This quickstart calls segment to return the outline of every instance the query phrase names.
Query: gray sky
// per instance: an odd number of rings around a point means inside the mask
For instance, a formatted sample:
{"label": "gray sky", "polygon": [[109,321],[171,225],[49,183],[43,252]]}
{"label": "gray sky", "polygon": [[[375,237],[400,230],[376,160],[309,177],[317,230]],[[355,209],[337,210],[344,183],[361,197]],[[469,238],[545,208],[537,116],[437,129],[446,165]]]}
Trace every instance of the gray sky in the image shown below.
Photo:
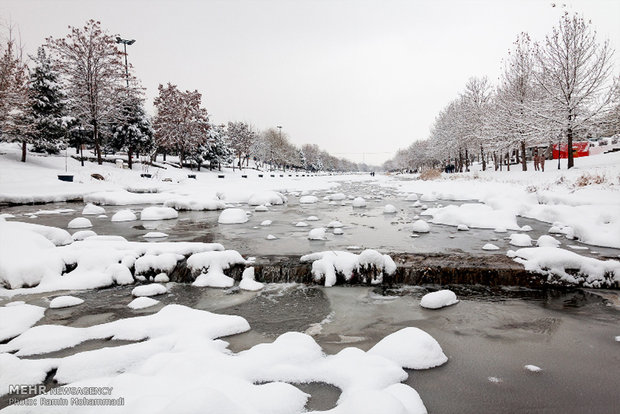
{"label": "gray sky", "polygon": [[0,19],[18,24],[27,51],[32,52],[49,36],[64,37],[68,25],[81,26],[89,18],[99,19],[107,30],[138,41],[128,50],[130,60],[147,90],[149,110],[159,83],[171,82],[184,89],[197,89],[203,93],[203,103],[216,123],[242,119],[260,128],[281,125],[295,144],[315,143],[337,156],[379,164],[415,140],[426,139],[436,114],[457,95],[470,76],[487,76],[495,83],[500,73],[501,63],[519,32],[527,30],[535,41],[544,37],[557,22],[563,10],[580,12],[594,23],[601,39],[608,38],[616,50],[616,74],[620,68],[620,0],[559,1],[553,8],[550,1],[412,1],[336,1],[232,0],[228,1],[0,0]]}

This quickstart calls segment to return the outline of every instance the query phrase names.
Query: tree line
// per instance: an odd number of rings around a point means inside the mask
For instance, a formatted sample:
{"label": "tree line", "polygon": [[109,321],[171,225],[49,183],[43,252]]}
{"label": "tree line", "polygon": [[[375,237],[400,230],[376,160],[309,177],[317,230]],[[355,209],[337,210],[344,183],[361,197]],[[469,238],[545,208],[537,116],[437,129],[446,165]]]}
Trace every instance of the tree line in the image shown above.
{"label": "tree line", "polygon": [[486,77],[472,77],[466,84],[463,91],[438,114],[427,139],[413,142],[409,147],[399,150],[394,158],[385,163],[384,167],[389,170],[416,170],[441,167],[451,164],[460,172],[468,170],[471,163],[477,160],[484,171],[491,162],[496,170],[505,164],[509,170],[511,161],[521,163],[523,170],[527,170],[528,149],[539,147],[546,149],[567,144],[568,169],[574,166],[573,142],[590,138],[613,136],[620,133],[620,74],[613,72],[614,51],[608,41],[599,42],[591,22],[578,15],[565,12],[556,27],[540,41],[533,41],[527,33],[520,33],[502,66],[502,73],[496,85],[492,85]]}
{"label": "tree line", "polygon": [[126,152],[128,167],[132,168],[133,160],[141,156],[149,162],[156,162],[158,157],[177,156],[179,166],[221,168],[222,164],[241,168],[250,166],[274,169],[302,169],[312,171],[367,171],[370,167],[335,157],[311,143],[297,148],[281,129],[271,128],[259,132],[246,122],[232,121],[225,124],[216,124],[211,121],[199,91],[181,90],[174,83],[160,84],[154,103],[155,113],[153,118],[146,113],[144,89],[130,67],[123,60],[125,53],[119,50],[118,44],[122,39],[105,31],[99,21],[90,20],[82,27],[69,27],[69,33],[63,38],[47,38],[35,56],[26,56],[12,26],[8,28],[5,38],[0,44],[0,141],[20,143],[22,151],[22,161],[26,162],[28,146],[34,151],[53,154],[72,146],[84,162],[83,146],[91,147],[99,165],[108,153]]}

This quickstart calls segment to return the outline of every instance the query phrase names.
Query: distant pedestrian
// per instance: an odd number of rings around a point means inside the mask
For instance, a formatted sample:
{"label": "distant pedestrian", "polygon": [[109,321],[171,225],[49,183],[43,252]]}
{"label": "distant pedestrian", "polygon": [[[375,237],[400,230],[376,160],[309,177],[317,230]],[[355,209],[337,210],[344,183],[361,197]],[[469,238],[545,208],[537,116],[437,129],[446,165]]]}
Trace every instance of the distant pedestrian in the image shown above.
{"label": "distant pedestrian", "polygon": [[539,156],[540,169],[541,169],[543,173],[544,171],[545,157],[546,159],[544,152],[543,154]]}
{"label": "distant pedestrian", "polygon": [[534,163],[534,167],[535,171],[539,171],[539,158],[538,151],[536,148],[534,151],[533,159]]}

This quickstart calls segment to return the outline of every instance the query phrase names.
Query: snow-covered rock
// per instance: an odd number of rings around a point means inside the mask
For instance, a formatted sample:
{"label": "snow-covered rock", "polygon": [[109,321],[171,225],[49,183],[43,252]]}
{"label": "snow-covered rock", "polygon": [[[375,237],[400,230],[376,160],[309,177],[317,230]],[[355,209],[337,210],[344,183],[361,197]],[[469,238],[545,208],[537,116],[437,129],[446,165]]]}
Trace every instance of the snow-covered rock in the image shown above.
{"label": "snow-covered rock", "polygon": [[418,201],[418,195],[415,193],[409,193],[405,199],[405,201]]}
{"label": "snow-covered rock", "polygon": [[168,289],[164,285],[157,283],[153,283],[151,284],[143,285],[135,287],[131,292],[133,296],[138,297],[147,297],[159,295],[167,293]]}
{"label": "snow-covered rock", "polygon": [[330,201],[342,201],[347,199],[346,195],[342,193],[337,193],[327,196],[327,198]]}
{"label": "snow-covered rock", "polygon": [[393,214],[397,212],[397,210],[395,206],[391,204],[387,204],[384,208],[383,213],[386,214]]}
{"label": "snow-covered rock", "polygon": [[344,234],[344,232],[342,228],[336,228],[333,230],[333,234],[336,235],[340,235]]}
{"label": "snow-covered rock", "polygon": [[413,327],[407,327],[387,336],[380,341],[368,351],[369,354],[381,356],[396,363],[398,365],[410,369],[427,369],[442,365],[448,360],[447,356],[444,354],[438,342],[430,335],[421,329]]}
{"label": "snow-covered rock", "polygon": [[165,220],[178,218],[178,212],[174,209],[170,207],[164,207],[150,206],[142,210],[140,214],[140,218],[142,221]]}
{"label": "snow-covered rock", "polygon": [[83,209],[82,214],[83,215],[98,215],[105,214],[105,209],[102,207],[91,203],[87,203]]}
{"label": "snow-covered rock", "polygon": [[532,240],[530,236],[525,234],[511,234],[509,243],[512,245],[520,247],[527,247],[532,245]]}
{"label": "snow-covered rock", "polygon": [[278,238],[272,234],[268,234],[266,237],[267,240],[275,240]]}
{"label": "snow-covered rock", "polygon": [[272,224],[272,220],[265,220],[260,223],[261,226],[268,226]]}
{"label": "snow-covered rock", "polygon": [[244,223],[248,221],[248,217],[246,211],[242,209],[238,208],[227,208],[221,212],[218,219],[218,223],[223,224],[240,224]]}
{"label": "snow-covered rock", "polygon": [[164,206],[173,208],[178,211],[190,210],[195,211],[206,211],[223,210],[226,205],[224,201],[210,196],[191,195],[193,196],[179,196],[170,198],[164,202]]}
{"label": "snow-covered rock", "polygon": [[267,207],[263,205],[258,205],[260,206],[256,206],[254,210],[256,211],[254,212],[265,212],[269,211],[268,207]]}
{"label": "snow-covered rock", "polygon": [[78,241],[84,240],[89,237],[95,236],[98,234],[91,230],[82,230],[75,232],[72,236],[73,240]]}
{"label": "snow-covered rock", "polygon": [[316,216],[310,216],[306,218],[306,221],[319,221],[319,218]]}
{"label": "snow-covered rock", "polygon": [[437,309],[459,303],[455,293],[449,290],[440,290],[438,291],[429,293],[423,296],[420,302],[420,306],[429,309]]}
{"label": "snow-covered rock", "polygon": [[355,208],[362,208],[366,207],[367,204],[365,199],[361,197],[356,197],[352,202],[352,206]]}
{"label": "snow-covered rock", "polygon": [[298,227],[306,227],[310,226],[305,222],[301,221],[299,222],[297,222],[295,226]]}
{"label": "snow-covered rock", "polygon": [[92,227],[92,223],[86,218],[82,217],[78,217],[76,218],[75,218],[69,222],[67,227],[71,229],[75,229],[88,228]]}
{"label": "snow-covered rock", "polygon": [[426,221],[422,220],[416,220],[410,227],[411,231],[415,232],[416,233],[426,233],[430,232],[430,226]]}
{"label": "snow-covered rock", "polygon": [[156,283],[166,283],[170,281],[170,280],[167,274],[163,272],[156,275],[153,280]]}
{"label": "snow-covered rock", "polygon": [[254,291],[261,290],[264,286],[264,284],[256,281],[255,276],[254,267],[249,267],[243,270],[242,279],[238,287],[243,290]]}
{"label": "snow-covered rock", "polygon": [[302,196],[299,201],[300,204],[313,204],[318,202],[319,201],[318,197],[310,195],[305,195],[307,196]]}
{"label": "snow-covered rock", "polygon": [[488,243],[482,247],[482,250],[490,251],[499,250],[500,248],[494,244]]}
{"label": "snow-covered rock", "polygon": [[561,243],[558,240],[551,236],[547,235],[542,235],[537,239],[536,246],[541,247],[559,247]]}
{"label": "snow-covered rock", "polygon": [[0,342],[4,341],[17,336],[24,332],[37,323],[44,316],[45,308],[28,304],[21,302],[16,302],[0,307]]}
{"label": "snow-covered rock", "polygon": [[149,297],[144,296],[142,297],[138,297],[130,302],[128,305],[129,308],[136,310],[147,308],[156,305],[160,303],[158,300],[153,299]]}
{"label": "snow-covered rock", "polygon": [[85,302],[83,299],[72,296],[59,296],[51,300],[49,306],[51,309],[71,307],[79,305]]}
{"label": "snow-covered rock", "polygon": [[282,194],[278,192],[272,191],[263,191],[252,194],[248,200],[248,205],[252,206],[265,205],[281,205],[287,202],[287,198]]}
{"label": "snow-covered rock", "polygon": [[329,228],[342,228],[343,226],[343,224],[339,221],[336,220],[329,222],[326,227]]}
{"label": "snow-covered rock", "polygon": [[111,219],[112,222],[120,222],[133,221],[137,220],[137,217],[134,212],[129,209],[123,209],[114,214]]}
{"label": "snow-covered rock", "polygon": [[311,230],[308,234],[308,239],[311,240],[325,240],[326,236],[326,229],[322,227],[320,228],[315,228]]}
{"label": "snow-covered rock", "polygon": [[227,250],[223,251],[215,251],[199,253],[194,254],[187,259],[187,266],[194,271],[200,271],[200,273],[192,284],[193,286],[202,287],[210,287],[225,288],[234,286],[234,280],[230,277],[224,274],[224,270],[229,269],[231,265],[242,264],[247,264],[246,260],[236,251],[232,250]]}
{"label": "snow-covered rock", "polygon": [[152,239],[164,238],[168,237],[168,234],[161,232],[149,232],[142,236],[143,238]]}
{"label": "snow-covered rock", "polygon": [[467,225],[463,224],[459,224],[457,227],[457,230],[460,231],[469,231],[469,227]]}
{"label": "snow-covered rock", "polygon": [[542,370],[543,369],[535,365],[533,365],[527,364],[529,365],[525,365],[524,368],[525,369],[528,371],[533,372],[541,372]]}

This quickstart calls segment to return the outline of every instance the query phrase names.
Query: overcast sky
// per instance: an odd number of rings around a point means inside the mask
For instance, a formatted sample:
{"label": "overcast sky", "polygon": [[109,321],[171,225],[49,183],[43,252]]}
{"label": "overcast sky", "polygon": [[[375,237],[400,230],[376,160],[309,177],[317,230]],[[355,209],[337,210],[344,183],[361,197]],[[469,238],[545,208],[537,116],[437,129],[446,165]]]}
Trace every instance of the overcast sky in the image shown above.
{"label": "overcast sky", "polygon": [[601,39],[608,38],[616,50],[616,74],[620,68],[620,0],[559,1],[554,8],[551,1],[337,1],[292,1],[274,0],[184,1],[0,0],[0,18],[18,25],[27,51],[32,52],[49,36],[64,37],[68,25],[81,26],[88,18],[98,19],[109,32],[137,41],[128,50],[130,60],[147,90],[147,108],[152,111],[152,101],[159,83],[171,82],[184,89],[197,89],[203,93],[203,103],[216,123],[238,120],[246,121],[262,129],[280,124],[295,144],[315,143],[337,156],[378,164],[415,140],[426,139],[436,114],[457,96],[470,76],[487,76],[495,83],[500,73],[501,63],[519,32],[528,31],[534,39],[542,39],[557,22],[563,10],[576,11],[594,23]]}

